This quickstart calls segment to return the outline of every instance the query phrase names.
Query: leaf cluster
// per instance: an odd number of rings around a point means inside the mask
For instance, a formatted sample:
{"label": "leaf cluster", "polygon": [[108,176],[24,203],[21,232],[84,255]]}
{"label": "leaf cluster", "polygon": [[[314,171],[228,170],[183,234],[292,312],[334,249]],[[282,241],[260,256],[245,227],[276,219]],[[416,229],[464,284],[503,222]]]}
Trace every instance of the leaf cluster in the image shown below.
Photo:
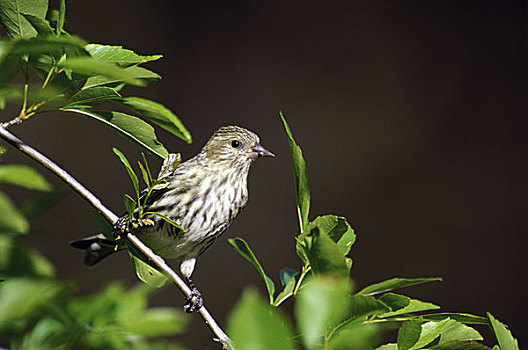
{"label": "leaf cluster", "polygon": [[[241,238],[229,239],[228,243],[257,269],[265,284],[269,299],[267,304],[253,288],[246,291],[232,312],[229,320],[228,329],[236,347],[243,349],[294,349],[301,345],[307,349],[342,349],[415,350],[419,349],[442,350],[492,350],[479,342],[484,339],[474,326],[489,326],[495,333],[498,343],[493,350],[518,350],[518,344],[507,327],[488,313],[486,317],[462,313],[449,313],[435,312],[441,308],[432,303],[414,299],[393,290],[441,280],[440,278],[394,278],[367,286],[355,292],[350,277],[352,260],[348,255],[356,239],[355,232],[344,217],[333,215],[323,215],[309,221],[310,197],[306,163],[287,123],[281,112],[292,155],[300,231],[296,238],[296,251],[301,264],[300,270],[284,269],[280,271],[281,289],[277,291],[273,281],[267,274],[247,243]],[[289,299],[294,299],[295,328],[278,307]],[[398,328],[396,342],[383,345],[382,331],[388,328]]]}
{"label": "leaf cluster", "polygon": [[[122,90],[126,85],[145,86],[147,82],[159,80],[161,76],[141,65],[159,59],[162,55],[141,55],[123,47],[99,44],[88,44],[81,39],[68,33],[64,28],[66,7],[64,1],[59,1],[59,11],[50,8],[47,0],[24,1],[18,0],[1,0],[0,5],[0,23],[10,38],[0,38],[0,108],[4,109],[6,101],[23,102],[19,114],[11,120],[3,123],[4,127],[15,125],[43,113],[55,111],[64,111],[100,122],[159,158],[164,159],[169,153],[158,140],[153,127],[146,120],[159,126],[188,143],[192,142],[191,134],[175,114],[160,103],[136,96],[124,96]],[[107,102],[108,110],[94,109]],[[115,108],[131,110],[132,114],[124,113]],[[23,84],[17,83],[19,74],[22,78]]]}
{"label": "leaf cluster", "polygon": [[[125,168],[132,182],[136,198],[132,198],[129,194],[124,194],[124,204],[128,217],[127,221],[131,229],[135,229],[146,226],[154,225],[154,221],[148,217],[158,217],[167,223],[183,231],[183,228],[176,222],[170,218],[158,212],[149,211],[146,209],[149,199],[154,192],[166,189],[169,184],[165,178],[165,176],[175,170],[181,161],[181,154],[169,154],[165,159],[157,178],[153,178],[146,158],[142,153],[143,163],[138,161],[141,176],[146,186],[144,190],[140,192],[140,187],[139,178],[126,157],[122,152],[115,148],[112,150],[118,156]],[[140,252],[133,245],[129,244],[127,245],[131,258],[133,259],[136,272],[139,279],[149,285],[157,287],[163,286],[168,278],[163,274]],[[113,229],[106,227],[102,231],[108,239],[112,240],[114,235]]]}
{"label": "leaf cluster", "polygon": [[184,331],[185,325],[183,313],[173,308],[151,308],[147,307],[149,297],[154,289],[143,284],[129,290],[118,283],[112,283],[100,292],[85,296],[76,296],[71,284],[57,279],[54,265],[36,250],[26,247],[20,243],[20,238],[30,234],[33,220],[40,214],[64,197],[67,192],[64,188],[55,188],[38,173],[26,165],[0,165],[0,184],[20,186],[29,190],[38,192],[20,208],[11,201],[5,193],[0,192],[0,272],[0,347],[19,349],[169,349],[179,349],[180,345],[158,338],[164,336],[178,334]]}

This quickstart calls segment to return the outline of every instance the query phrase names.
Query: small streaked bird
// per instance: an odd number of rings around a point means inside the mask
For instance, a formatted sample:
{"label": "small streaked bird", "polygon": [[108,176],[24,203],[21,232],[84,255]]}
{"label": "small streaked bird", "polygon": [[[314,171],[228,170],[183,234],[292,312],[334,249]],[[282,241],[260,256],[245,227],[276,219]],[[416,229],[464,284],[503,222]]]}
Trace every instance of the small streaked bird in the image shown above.
{"label": "small streaked bird", "polygon": [[[203,302],[201,296],[191,279],[197,257],[210,247],[227,228],[245,206],[248,199],[247,180],[250,167],[253,161],[261,157],[274,155],[260,144],[259,138],[255,133],[238,126],[226,126],[218,129],[196,156],[180,164],[173,170],[170,165],[174,158],[168,157],[164,162],[160,175],[168,184],[165,188],[153,191],[147,200],[144,211],[160,213],[175,221],[183,230],[154,215],[147,216],[154,224],[131,230],[160,257],[178,259],[181,263],[180,270],[192,289],[192,295],[188,298],[184,308],[189,312],[199,309]],[[86,251],[85,264],[91,266],[116,251],[116,242],[107,239],[100,234],[72,242],[72,246]],[[117,231],[123,230],[128,217],[123,216],[116,227]]]}

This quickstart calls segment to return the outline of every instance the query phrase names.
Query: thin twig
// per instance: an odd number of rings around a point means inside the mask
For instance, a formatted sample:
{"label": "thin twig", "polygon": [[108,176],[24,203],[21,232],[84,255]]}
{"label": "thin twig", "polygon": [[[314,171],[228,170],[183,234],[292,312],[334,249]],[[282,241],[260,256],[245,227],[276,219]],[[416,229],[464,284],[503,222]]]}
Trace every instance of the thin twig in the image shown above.
{"label": "thin twig", "polygon": [[[119,217],[103,205],[100,200],[69,174],[55,163],[45,156],[33,148],[29,146],[11,133],[4,127],[0,125],[0,137],[20,151],[45,167],[62,180],[85,199],[95,208],[113,225],[116,223]],[[139,250],[153,262],[162,272],[166,274],[183,293],[187,297],[191,296],[191,291],[182,279],[167,265],[163,259],[158,256],[140,240],[135,235],[128,233],[126,238]],[[203,305],[198,311],[208,326],[225,349],[233,349],[232,344],[229,338],[224,331],[220,328],[215,320]]]}

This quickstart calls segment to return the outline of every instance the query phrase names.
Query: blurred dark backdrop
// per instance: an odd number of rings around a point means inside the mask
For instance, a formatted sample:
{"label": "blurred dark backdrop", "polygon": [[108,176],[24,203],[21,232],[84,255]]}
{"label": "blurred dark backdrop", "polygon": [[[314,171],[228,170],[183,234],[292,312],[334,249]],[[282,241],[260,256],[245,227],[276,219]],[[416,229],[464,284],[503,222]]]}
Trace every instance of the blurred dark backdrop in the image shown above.
{"label": "blurred dark backdrop", "polygon": [[[483,314],[488,311],[509,324],[520,341],[525,342],[521,317],[525,302],[527,203],[526,78],[526,1],[348,1],[344,2],[324,1],[109,1],[69,1],[66,29],[92,42],[120,44],[144,54],[164,54],[164,58],[147,66],[163,75],[163,80],[144,89],[129,89],[126,93],[148,97],[168,105],[179,115],[192,132],[196,142],[189,146],[160,130],[158,136],[172,152],[182,152],[184,159],[194,155],[217,126],[234,123],[253,129],[278,157],[259,161],[251,171],[249,204],[224,237],[243,236],[250,244],[268,272],[276,281],[281,267],[298,268],[293,238],[298,232],[289,148],[276,110],[283,110],[307,161],[312,191],[312,217],[331,212],[347,217],[359,236],[351,254],[355,262],[351,273],[359,286],[391,277],[443,276],[443,283],[409,289],[408,294],[441,304],[444,310]],[[122,211],[122,193],[132,191],[127,175],[110,148],[115,145],[131,158],[139,156],[139,150],[101,125],[69,115],[43,116],[12,130],[65,167],[116,212]],[[91,208],[73,193],[41,220],[41,232],[27,241],[41,249],[58,267],[59,276],[76,282],[82,292],[94,291],[114,277],[136,282],[127,254],[121,254],[92,269],[84,268],[80,253],[68,247],[67,242],[96,231]],[[264,290],[257,272],[221,240],[199,259],[194,278],[206,297],[206,304],[224,325],[227,313],[246,285],[253,284]],[[193,349],[214,348],[210,334],[198,317],[190,316],[191,331],[181,341]],[[179,292],[170,287],[159,293],[154,303],[179,306],[184,301]],[[29,162],[10,150],[5,162]]]}

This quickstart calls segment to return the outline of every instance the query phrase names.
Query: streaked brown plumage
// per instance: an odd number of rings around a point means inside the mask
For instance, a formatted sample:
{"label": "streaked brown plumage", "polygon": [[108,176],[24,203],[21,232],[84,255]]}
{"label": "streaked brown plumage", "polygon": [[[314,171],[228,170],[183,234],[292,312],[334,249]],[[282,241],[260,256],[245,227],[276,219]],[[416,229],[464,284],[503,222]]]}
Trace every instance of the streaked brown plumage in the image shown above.
{"label": "streaked brown plumage", "polygon": [[[226,126],[218,129],[196,156],[180,164],[175,170],[163,173],[162,177],[168,182],[168,186],[160,190],[155,190],[149,197],[144,211],[158,212],[177,222],[183,229],[183,231],[154,215],[146,217],[154,221],[154,225],[142,227],[132,231],[157,254],[165,258],[175,258],[181,261],[180,270],[194,288],[190,278],[194,269],[195,259],[214,243],[217,238],[222,234],[245,206],[248,198],[247,181],[250,166],[256,158],[274,155],[260,145],[259,137],[254,133],[239,126]],[[85,263],[93,265],[114,251],[115,244],[98,235],[71,243],[73,246],[87,251]],[[161,169],[168,169],[173,158],[168,157]]]}

